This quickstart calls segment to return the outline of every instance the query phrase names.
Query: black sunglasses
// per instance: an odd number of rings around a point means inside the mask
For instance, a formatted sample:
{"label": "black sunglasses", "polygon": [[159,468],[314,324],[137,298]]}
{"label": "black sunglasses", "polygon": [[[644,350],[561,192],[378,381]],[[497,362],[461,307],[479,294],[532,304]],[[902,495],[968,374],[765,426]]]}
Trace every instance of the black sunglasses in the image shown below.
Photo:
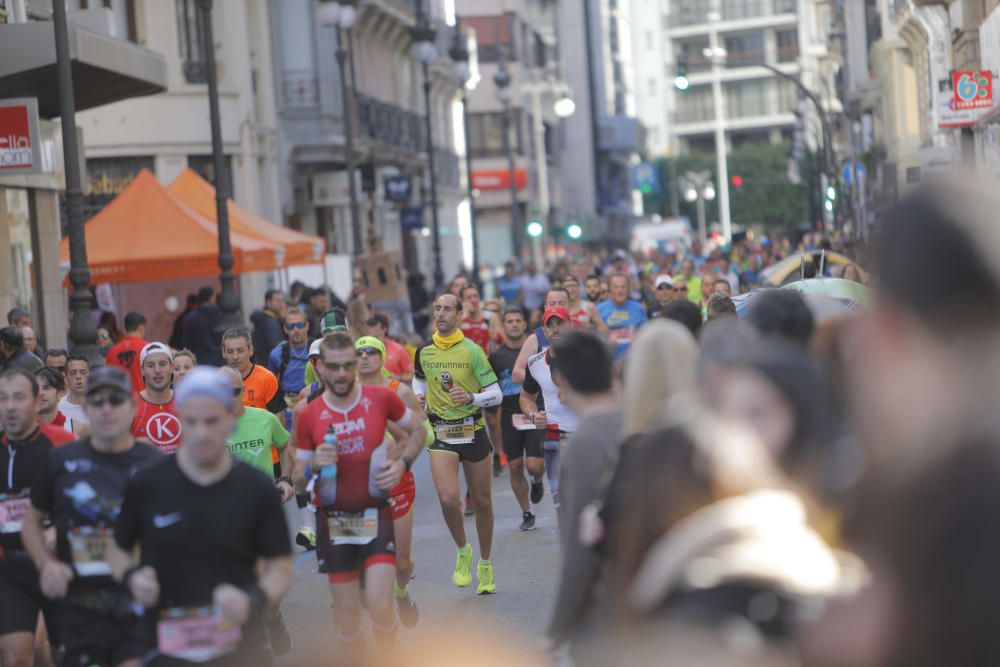
{"label": "black sunglasses", "polygon": [[376,347],[366,346],[368,347],[363,347],[356,350],[357,356],[374,356],[376,355],[381,356],[380,352]]}
{"label": "black sunglasses", "polygon": [[122,392],[106,392],[91,394],[86,397],[87,404],[92,407],[100,407],[106,403],[110,403],[111,406],[118,407],[122,405],[128,400],[128,396]]}
{"label": "black sunglasses", "polygon": [[307,326],[307,322],[296,322],[294,323],[286,323],[285,328],[289,330],[305,329]]}
{"label": "black sunglasses", "polygon": [[243,387],[241,386],[239,387],[234,387],[232,391],[233,391],[233,396],[237,398],[241,396],[243,392]]}

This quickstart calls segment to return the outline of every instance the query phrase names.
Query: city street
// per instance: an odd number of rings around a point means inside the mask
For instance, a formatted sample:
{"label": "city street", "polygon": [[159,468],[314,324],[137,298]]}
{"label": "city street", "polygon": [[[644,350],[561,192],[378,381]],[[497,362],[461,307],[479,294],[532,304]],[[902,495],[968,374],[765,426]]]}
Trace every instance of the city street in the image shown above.
{"label": "city street", "polygon": [[[396,642],[405,642],[409,633],[422,630],[439,630],[460,619],[467,626],[473,614],[478,628],[529,648],[542,638],[551,610],[558,574],[558,537],[555,511],[548,494],[535,509],[538,520],[536,531],[524,533],[517,530],[521,516],[509,484],[508,472],[494,479],[494,506],[497,517],[492,561],[496,564],[498,594],[478,597],[475,593],[475,577],[469,589],[456,589],[450,581],[456,550],[440,513],[427,459],[424,454],[414,466],[418,490],[415,510],[414,547],[415,577],[410,585],[411,592],[420,609],[421,619],[415,631],[402,630]],[[315,573],[315,554],[298,553],[295,562],[295,582],[281,608],[293,642],[292,652],[275,663],[288,666],[306,664],[317,655],[335,655],[337,643],[329,611],[330,597],[324,579]],[[475,537],[474,517],[466,517],[466,529],[478,556]]]}

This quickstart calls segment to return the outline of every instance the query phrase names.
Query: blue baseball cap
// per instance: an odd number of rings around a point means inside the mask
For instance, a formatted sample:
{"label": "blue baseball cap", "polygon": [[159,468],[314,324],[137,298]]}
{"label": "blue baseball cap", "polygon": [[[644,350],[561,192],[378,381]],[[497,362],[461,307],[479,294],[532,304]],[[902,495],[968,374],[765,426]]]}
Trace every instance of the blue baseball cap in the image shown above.
{"label": "blue baseball cap", "polygon": [[175,394],[176,405],[180,407],[189,399],[197,397],[206,397],[214,399],[221,403],[227,408],[233,408],[237,402],[233,394],[233,386],[231,382],[223,372],[215,367],[203,366],[198,366],[186,373],[178,385]]}

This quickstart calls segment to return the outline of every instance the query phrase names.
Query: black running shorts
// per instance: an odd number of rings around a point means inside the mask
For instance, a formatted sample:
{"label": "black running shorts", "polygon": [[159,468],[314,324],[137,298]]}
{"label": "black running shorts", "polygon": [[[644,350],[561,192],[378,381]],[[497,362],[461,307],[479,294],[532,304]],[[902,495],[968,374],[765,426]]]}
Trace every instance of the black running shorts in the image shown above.
{"label": "black running shorts", "polygon": [[458,456],[460,461],[475,463],[487,458],[492,453],[493,448],[485,428],[479,428],[475,431],[473,443],[449,444],[436,440],[429,448],[429,452],[447,452]]}
{"label": "black running shorts", "polygon": [[40,590],[38,573],[33,563],[25,552],[11,551],[0,563],[0,636],[12,633],[23,632],[34,634],[37,628],[39,611],[45,611],[48,618],[51,609],[49,603]]}
{"label": "black running shorts", "polygon": [[542,458],[542,446],[543,432],[538,430],[517,430],[512,423],[513,412],[503,411],[501,418],[501,434],[504,453],[509,460],[518,460],[526,457]]}
{"label": "black running shorts", "polygon": [[327,573],[330,583],[343,583],[358,580],[363,570],[375,564],[382,563],[395,565],[395,551],[392,509],[389,504],[379,509],[378,516],[379,523],[377,536],[369,543],[362,545],[332,545],[329,535],[329,528],[323,509],[317,509],[316,516],[317,556],[319,563],[319,571]]}

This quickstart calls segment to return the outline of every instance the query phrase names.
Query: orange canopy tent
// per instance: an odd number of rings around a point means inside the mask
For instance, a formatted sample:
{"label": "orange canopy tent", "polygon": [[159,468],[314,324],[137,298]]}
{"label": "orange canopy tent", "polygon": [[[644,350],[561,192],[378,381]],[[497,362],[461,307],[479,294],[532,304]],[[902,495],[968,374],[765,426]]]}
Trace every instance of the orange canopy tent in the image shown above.
{"label": "orange canopy tent", "polygon": [[[236,204],[233,200],[228,199],[228,213],[231,229],[251,237],[280,245],[285,249],[284,266],[322,263],[325,249],[325,245],[322,237],[309,235],[273,223]],[[215,188],[192,169],[186,168],[168,187],[169,191],[179,198],[198,213],[214,222],[216,218]]]}
{"label": "orange canopy tent", "polygon": [[[123,283],[217,275],[219,271],[218,260],[218,236],[215,222],[200,215],[172,194],[147,170],[142,170],[129,186],[101,211],[87,222],[84,228],[92,283]],[[233,273],[272,270],[281,266],[283,251],[281,246],[232,231],[230,235],[234,260]],[[64,264],[69,262],[69,238],[63,238],[60,247],[60,259]]]}

